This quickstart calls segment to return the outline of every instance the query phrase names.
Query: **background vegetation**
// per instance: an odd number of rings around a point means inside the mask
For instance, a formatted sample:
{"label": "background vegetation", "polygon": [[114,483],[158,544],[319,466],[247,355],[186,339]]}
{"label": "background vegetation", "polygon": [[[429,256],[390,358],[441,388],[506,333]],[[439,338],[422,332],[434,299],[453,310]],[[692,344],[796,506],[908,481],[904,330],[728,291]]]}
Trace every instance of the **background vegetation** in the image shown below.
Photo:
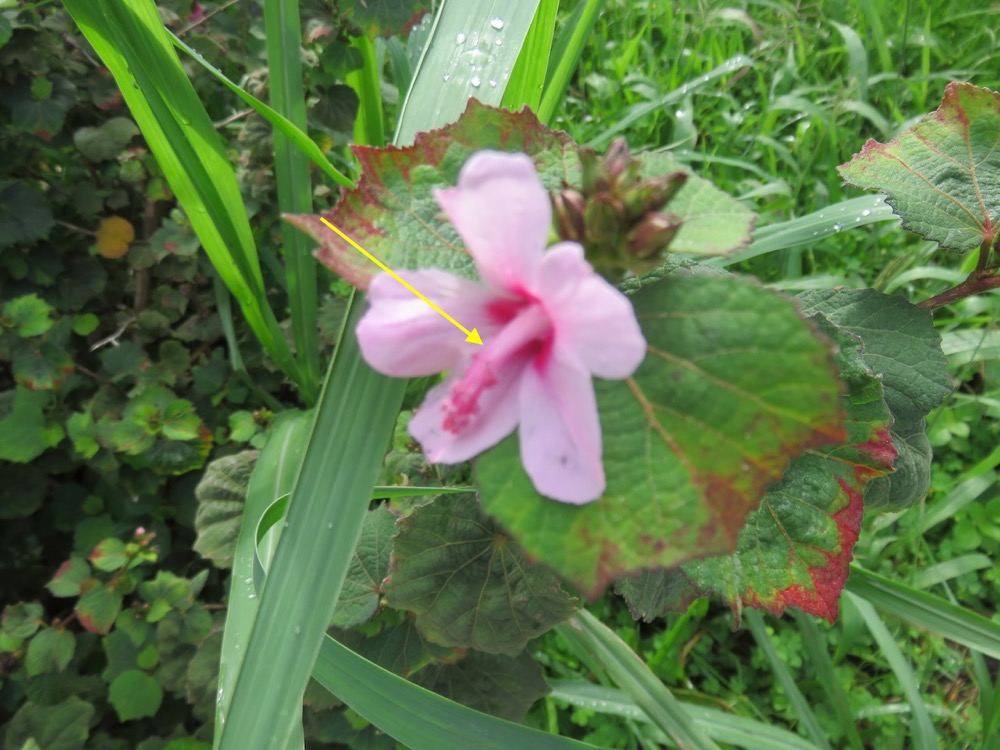
{"label": "background vegetation", "polygon": [[[0,601],[5,605],[0,640],[0,720],[6,749],[21,750],[26,736],[45,737],[44,748],[199,748],[210,742],[218,654],[228,586],[225,519],[239,512],[240,452],[254,447],[273,410],[301,404],[246,330],[159,173],[107,72],[58,4],[42,2],[0,10],[0,466]],[[884,141],[935,106],[950,79],[998,88],[998,8],[962,11],[932,0],[883,5],[854,1],[812,3],[634,2],[607,0],[554,125],[602,149],[614,134],[624,134],[634,150],[665,147],[761,213],[761,225],[818,211],[850,196],[835,172],[870,136]],[[847,594],[834,627],[795,615],[777,619],[746,613],[744,629],[734,633],[731,612],[708,600],[655,624],[635,623],[618,598],[609,595],[594,608],[678,695],[728,712],[827,738],[830,747],[925,747],[906,691],[919,693],[945,747],[989,747],[990,721],[996,721],[995,663],[916,628],[873,617],[869,605]],[[902,514],[870,517],[854,555],[868,569],[961,603],[997,620],[1000,495],[995,486],[998,395],[997,298],[983,295],[943,309],[935,317],[954,367],[956,392],[928,421],[937,459],[928,499]],[[783,289],[865,285],[923,300],[962,277],[934,246],[882,223],[751,260],[740,267]],[[275,309],[288,306],[281,275],[271,128],[193,62],[184,63],[237,164]],[[336,8],[303,2],[304,70],[310,132],[337,165],[348,166],[344,146],[355,138],[356,96],[346,84],[363,59],[347,38],[349,23]],[[591,673],[556,632],[533,647],[557,690],[532,708],[529,723],[607,747],[655,746],[660,738],[612,694],[580,696],[570,684]],[[266,93],[264,23],[256,4],[180,2],[163,3],[161,13],[171,29],[252,94]],[[307,734],[314,746],[391,747],[395,744],[316,689],[310,693]],[[418,35],[378,45],[387,128],[393,124],[404,73],[418,51]],[[414,455],[401,429],[382,476],[386,483],[441,481]],[[347,288],[326,275],[319,324],[324,362],[335,338]],[[195,489],[208,461],[228,456],[233,489],[227,511],[225,473],[198,499]],[[314,173],[316,205],[335,199],[335,185]]]}

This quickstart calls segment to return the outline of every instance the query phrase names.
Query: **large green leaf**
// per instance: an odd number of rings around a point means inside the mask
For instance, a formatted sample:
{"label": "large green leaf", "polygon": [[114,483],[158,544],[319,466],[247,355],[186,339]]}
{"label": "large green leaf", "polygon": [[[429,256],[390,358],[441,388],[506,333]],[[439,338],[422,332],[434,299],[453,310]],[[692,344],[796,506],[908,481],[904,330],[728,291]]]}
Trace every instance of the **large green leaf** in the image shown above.
{"label": "large green leaf", "polygon": [[871,507],[890,509],[908,507],[925,496],[930,480],[930,449],[924,434],[924,417],[951,391],[951,381],[945,357],[930,312],[915,306],[900,297],[886,295],[870,289],[852,290],[842,289],[803,293],[799,298],[804,312],[821,314],[843,330],[859,337],[863,343],[862,356],[872,371],[882,378],[885,400],[893,417],[892,438],[899,458],[891,476],[875,479],[865,492],[865,503]]}
{"label": "large green leaf", "polygon": [[346,14],[352,24],[358,25],[365,34],[373,36],[378,35],[389,36],[406,33],[416,24],[432,5],[428,0],[342,0],[337,7]]}
{"label": "large green leaf", "polygon": [[392,547],[392,536],[395,532],[395,518],[386,505],[381,505],[366,514],[354,556],[344,581],[339,600],[332,619],[332,625],[342,628],[353,627],[369,619],[377,610],[384,580],[388,572]]}
{"label": "large green leaf", "polygon": [[[740,535],[737,551],[730,556],[706,558],[685,564],[680,571],[663,571],[663,587],[686,593],[676,577],[687,577],[696,592],[716,592],[731,605],[738,619],[741,609],[748,605],[780,614],[790,605],[832,621],[836,619],[840,595],[846,581],[853,548],[860,531],[863,508],[862,493],[868,482],[891,471],[895,454],[889,432],[890,414],[882,395],[882,384],[871,372],[860,355],[858,338],[838,330],[819,316],[817,326],[838,345],[837,366],[849,392],[844,397],[848,434],[846,442],[820,450],[811,450],[794,460],[783,478],[769,489],[760,507],[752,511]],[[665,601],[648,579],[636,588],[625,582],[622,587],[634,616],[656,614],[656,602],[675,608],[684,601]],[[642,592],[654,593],[655,598],[639,598]]]}
{"label": "large green leaf", "polygon": [[492,653],[517,655],[529,641],[571,615],[575,608],[571,598],[560,589],[558,578],[545,568],[528,564],[512,538],[481,512],[476,496],[471,494],[440,497],[401,520],[393,551],[390,575],[384,589],[389,605],[417,612],[417,625],[430,640],[443,645],[473,648]]}
{"label": "large green leaf", "polygon": [[23,704],[7,726],[5,741],[5,747],[21,749],[26,746],[30,748],[29,739],[33,738],[37,747],[46,750],[82,750],[89,735],[90,723],[94,713],[94,705],[74,696],[56,705],[42,705],[29,701]]}
{"label": "large green leaf", "polygon": [[198,509],[195,516],[196,539],[193,547],[202,557],[211,561],[216,567],[227,568],[231,566],[244,512],[244,507],[248,483],[260,453],[254,449],[218,458],[207,465],[204,475],[195,488],[195,494],[198,500]]}
{"label": "large green leaf", "polygon": [[807,449],[845,440],[840,392],[829,343],[816,335],[790,300],[741,278],[692,275],[683,270],[644,287],[632,297],[649,349],[644,363],[627,381],[595,383],[603,435],[607,489],[599,500],[584,506],[563,505],[538,495],[522,468],[514,436],[481,456],[475,463],[484,509],[512,533],[529,556],[553,567],[589,596],[597,596],[612,579],[647,568],[673,566],[696,557],[732,553],[748,513],[759,504],[767,486],[782,476],[792,459]]}
{"label": "large green leaf", "polygon": [[[472,99],[460,120],[430,133],[419,134],[414,145],[404,148],[374,149],[356,146],[354,150],[363,172],[356,188],[347,192],[332,211],[321,215],[392,269],[407,269],[433,267],[474,279],[475,268],[458,235],[444,217],[431,191],[455,183],[462,165],[475,151],[488,148],[523,152],[532,156],[544,184],[554,190],[576,162],[573,145],[566,135],[546,129],[528,110],[516,114],[490,107]],[[316,257],[355,286],[364,290],[379,268],[323,225],[320,215],[296,215],[284,217],[321,243]],[[497,221],[503,220],[502,207],[497,207]]]}
{"label": "large green leaf", "polygon": [[413,618],[397,610],[384,610],[382,617],[399,619],[395,624],[386,626],[374,636],[364,637],[358,630],[343,631],[337,632],[337,639],[357,654],[382,668],[404,677],[410,677],[436,660],[456,659],[456,650],[434,644],[428,641],[419,630]]}
{"label": "large green leaf", "polygon": [[852,160],[838,168],[845,180],[856,186],[888,193],[887,200],[902,218],[905,227],[948,248],[965,251],[984,244],[987,249],[996,242],[1000,223],[1000,93],[968,84],[948,83],[941,106],[887,144],[882,144],[870,139]]}

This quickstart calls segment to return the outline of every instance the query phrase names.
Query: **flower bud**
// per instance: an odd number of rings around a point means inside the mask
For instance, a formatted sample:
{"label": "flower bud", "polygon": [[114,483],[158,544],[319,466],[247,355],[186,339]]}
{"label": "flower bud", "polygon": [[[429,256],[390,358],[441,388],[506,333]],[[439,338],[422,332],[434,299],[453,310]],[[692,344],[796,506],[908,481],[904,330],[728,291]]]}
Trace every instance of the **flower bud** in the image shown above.
{"label": "flower bud", "polygon": [[568,188],[560,192],[550,194],[556,225],[556,231],[560,239],[582,242],[585,235],[585,224],[584,219],[585,201],[581,192]]}
{"label": "flower bud", "polygon": [[650,212],[627,234],[626,241],[629,254],[634,258],[641,260],[647,260],[659,257],[665,251],[676,235],[682,225],[682,221],[675,215],[661,212]]}
{"label": "flower bud", "polygon": [[661,211],[669,202],[686,182],[687,174],[679,171],[665,176],[646,179],[629,190],[624,199],[628,220],[634,221],[651,212]]}

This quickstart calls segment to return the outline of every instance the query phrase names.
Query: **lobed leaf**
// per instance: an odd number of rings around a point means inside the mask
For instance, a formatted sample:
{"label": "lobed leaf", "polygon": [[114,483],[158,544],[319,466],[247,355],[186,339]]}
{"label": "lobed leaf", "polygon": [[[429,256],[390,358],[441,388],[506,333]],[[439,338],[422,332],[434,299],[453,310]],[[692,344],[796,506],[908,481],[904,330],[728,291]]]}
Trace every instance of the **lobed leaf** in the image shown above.
{"label": "lobed leaf", "polygon": [[842,379],[849,389],[844,399],[848,437],[844,443],[819,450],[810,450],[795,460],[781,480],[769,489],[760,506],[749,515],[734,555],[702,559],[683,565],[680,572],[666,574],[686,576],[698,592],[716,592],[731,605],[738,619],[744,605],[765,609],[779,616],[790,605],[833,622],[837,617],[840,595],[846,581],[853,550],[861,528],[864,489],[871,480],[891,472],[896,455],[889,432],[891,417],[882,395],[884,388],[862,359],[858,339],[817,316],[818,327],[838,345],[837,362]]}
{"label": "lobed leaf", "polygon": [[480,511],[478,499],[472,494],[441,496],[398,522],[399,530],[393,550],[389,577],[383,589],[389,606],[416,612],[418,628],[433,642],[445,645],[472,648],[491,653],[517,655],[531,638],[539,636],[574,612],[573,600],[560,589],[558,578],[545,568],[527,563],[513,539]]}
{"label": "lobed leaf", "polygon": [[627,381],[595,383],[604,440],[605,493],[597,502],[575,507],[545,499],[536,492],[522,468],[514,436],[479,457],[475,465],[485,512],[495,516],[515,537],[528,555],[552,567],[593,598],[613,579],[648,568],[673,566],[697,557],[733,552],[748,513],[758,505],[767,486],[781,477],[791,461],[805,449],[845,441],[840,390],[828,342],[816,334],[792,302],[745,279],[691,275],[683,271],[641,288],[632,299],[649,348],[645,361]]}
{"label": "lobed leaf", "polygon": [[996,241],[1000,212],[1000,93],[966,83],[948,83],[940,107],[885,145],[870,138],[860,152],[838,169],[844,179],[855,186],[887,193],[887,201],[902,218],[903,226],[948,248],[964,251],[983,245],[988,248]]}
{"label": "lobed leaf", "polygon": [[[523,152],[532,157],[544,185],[554,190],[576,164],[575,147],[566,135],[546,129],[528,109],[515,113],[493,108],[472,99],[459,121],[430,132],[418,134],[413,146],[380,148],[352,147],[362,172],[356,188],[346,192],[333,210],[319,215],[285,215],[285,219],[310,235],[321,245],[316,254],[318,259],[359,289],[365,290],[379,268],[321,223],[328,220],[393,270],[436,267],[464,277],[475,278],[474,264],[452,226],[447,222],[432,194],[434,189],[456,184],[460,168],[475,151],[486,149]],[[503,220],[502,207],[497,208],[497,221]]]}
{"label": "lobed leaf", "polygon": [[395,518],[386,505],[381,505],[368,512],[365,517],[360,536],[331,621],[332,626],[343,628],[355,627],[371,618],[377,610],[384,580],[388,572],[392,547],[392,536],[395,532]]}

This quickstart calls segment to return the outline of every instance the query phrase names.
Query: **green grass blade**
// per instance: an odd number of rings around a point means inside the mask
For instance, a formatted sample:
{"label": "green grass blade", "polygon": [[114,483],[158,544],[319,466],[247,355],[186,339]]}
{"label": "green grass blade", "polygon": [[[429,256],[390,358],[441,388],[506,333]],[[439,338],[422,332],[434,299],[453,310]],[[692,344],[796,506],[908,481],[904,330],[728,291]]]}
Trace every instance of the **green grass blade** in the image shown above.
{"label": "green grass blade", "polygon": [[853,564],[846,590],[872,604],[884,612],[899,618],[913,625],[930,631],[996,659],[1000,659],[1000,624],[967,609],[953,604],[941,598],[879,576]]}
{"label": "green grass blade", "polygon": [[[816,746],[805,739],[787,730],[710,707],[681,703],[682,707],[698,727],[714,740],[750,750],[816,750]],[[552,692],[546,697],[564,701],[573,705],[599,713],[613,715],[648,723],[651,719],[623,691],[587,682],[565,681],[552,681]]]}
{"label": "green grass blade", "polygon": [[832,750],[821,727],[817,718],[797,685],[793,676],[778,654],[766,630],[762,615],[755,610],[747,609],[743,611],[743,618],[759,647],[763,650],[774,675],[779,682],[806,732],[817,746],[826,750]]}
{"label": "green grass blade", "polygon": [[511,73],[502,101],[502,106],[512,110],[519,110],[523,105],[533,110],[537,110],[545,83],[546,71],[552,46],[559,0],[540,0],[534,20],[516,63]]}
{"label": "green grass blade", "polygon": [[809,244],[847,229],[852,229],[881,221],[900,220],[881,196],[870,195],[847,200],[801,217],[759,228],[755,231],[750,246],[729,256],[709,259],[706,263],[718,267],[724,267],[775,251]]}
{"label": "green grass blade", "polygon": [[813,617],[798,610],[791,610],[796,622],[809,656],[810,665],[816,678],[827,697],[827,705],[831,707],[845,735],[844,739],[849,747],[855,750],[864,750],[864,744],[859,733],[845,693],[842,687],[829,654],[829,642],[820,630]]}
{"label": "green grass blade", "polygon": [[871,603],[860,597],[848,592],[847,596],[857,608],[886,660],[899,681],[910,707],[913,719],[912,732],[913,746],[914,750],[935,750],[938,746],[936,734],[933,723],[921,697],[919,684],[911,666],[902,653],[898,645],[875,610]]}
{"label": "green grass blade", "polygon": [[[370,494],[387,441],[402,402],[406,381],[388,378],[372,371],[361,358],[353,331],[365,308],[362,296],[354,296],[319,403],[302,466],[294,488],[286,522],[264,588],[259,594],[260,603],[222,736],[220,748],[238,750],[257,747],[284,747],[301,716],[302,696],[335,605],[359,535],[367,504],[361,501]],[[247,519],[256,526],[258,518]]]}
{"label": "green grass blade", "polygon": [[581,610],[569,620],[556,627],[577,654],[587,654],[601,664],[608,675],[662,731],[681,747],[690,750],[718,750],[718,746],[696,725],[674,696],[641,659],[614,632],[585,610]]}
{"label": "green grass blade", "polygon": [[174,45],[189,55],[212,75],[238,96],[291,141],[318,167],[332,180],[340,186],[349,188],[354,186],[354,182],[338,170],[326,157],[318,145],[305,132],[269,106],[233,82],[201,55],[171,32],[168,32]]}
{"label": "green grass blade", "polygon": [[265,288],[252,233],[235,176],[212,122],[178,60],[152,0],[68,0],[65,4],[77,25],[114,77],[161,170],[188,217],[205,250],[219,274],[236,299],[251,328],[272,360],[296,383],[302,385],[302,376],[266,299]]}
{"label": "green grass blade", "polygon": [[545,89],[538,108],[537,114],[542,123],[550,124],[556,110],[562,100],[579,63],[580,57],[603,4],[603,0],[585,0],[577,6],[555,41],[546,77]]}
{"label": "green grass blade", "polygon": [[[281,234],[284,251],[288,297],[292,323],[292,333],[302,377],[303,396],[310,402],[314,401],[320,378],[318,334],[316,326],[317,310],[317,264],[311,253],[313,244],[304,234],[282,222]],[[264,9],[268,71],[268,86],[273,108],[301,131],[308,128],[300,50],[302,36],[298,0],[265,0]],[[312,212],[312,183],[307,156],[282,132],[276,129],[273,135],[276,183],[279,209],[282,213],[308,214]]]}
{"label": "green grass blade", "polygon": [[417,132],[455,121],[473,96],[483,102],[499,105],[508,80],[533,21],[539,0],[486,0],[476,3],[444,0],[434,22],[429,41],[418,64],[411,87],[401,108],[400,121],[395,139],[397,145],[411,144]]}
{"label": "green grass blade", "polygon": [[418,686],[370,662],[330,637],[325,637],[313,675],[317,681],[363,717],[412,750],[445,750],[474,747],[478,750],[509,750],[513,748],[529,748],[533,750],[584,750],[593,746],[571,739],[549,734],[475,711]]}
{"label": "green grass blade", "polygon": [[351,71],[347,76],[347,82],[357,94],[359,102],[358,113],[354,129],[354,139],[356,143],[373,146],[385,146],[384,117],[380,86],[380,72],[374,43],[370,37],[352,37],[351,46],[359,51],[364,64],[360,69]]}
{"label": "green grass blade", "polygon": [[628,115],[618,120],[615,124],[592,139],[587,145],[593,147],[599,147],[606,144],[613,138],[631,125],[652,113],[674,105],[682,101],[686,97],[722,77],[736,72],[740,69],[754,65],[752,59],[744,55],[736,55],[727,60],[713,70],[686,83],[681,87],[655,100],[633,108]]}
{"label": "green grass blade", "polygon": [[[224,727],[235,684],[241,669],[243,658],[257,612],[259,602],[253,584],[254,559],[257,553],[256,533],[256,520],[278,498],[290,491],[303,456],[313,416],[307,412],[290,412],[278,416],[271,428],[267,443],[262,451],[251,478],[245,503],[243,521],[234,554],[226,621],[221,652],[220,669],[216,707],[216,727]],[[216,731],[216,748],[221,733]]]}

